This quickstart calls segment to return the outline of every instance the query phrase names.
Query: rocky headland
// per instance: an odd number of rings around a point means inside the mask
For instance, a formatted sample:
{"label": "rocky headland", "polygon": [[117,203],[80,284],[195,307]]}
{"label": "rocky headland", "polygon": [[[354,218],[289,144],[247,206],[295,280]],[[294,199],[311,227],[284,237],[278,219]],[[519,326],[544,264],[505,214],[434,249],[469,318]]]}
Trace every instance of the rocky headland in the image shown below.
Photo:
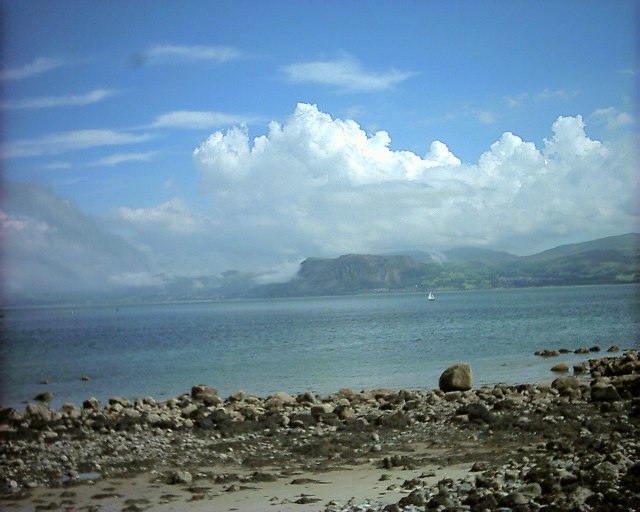
{"label": "rocky headland", "polygon": [[[29,403],[23,411],[0,409],[0,474],[3,486],[0,507],[7,510],[154,510],[158,509],[227,510],[225,498],[243,493],[253,496],[251,505],[230,507],[240,510],[398,511],[402,510],[541,511],[640,510],[640,437],[638,433],[640,406],[640,363],[636,350],[619,355],[589,360],[588,371],[558,377],[549,385],[531,383],[473,388],[471,369],[461,364],[444,372],[437,390],[423,391],[381,389],[356,392],[347,388],[327,397],[306,393],[295,396],[282,392],[264,398],[237,391],[224,399],[210,386],[196,384],[189,393],[161,402],[149,397],[134,400],[115,397],[102,407],[96,399],[89,398],[79,407],[68,403],[54,411],[44,403]],[[364,472],[376,479],[367,498],[356,503],[338,494],[338,480]],[[158,491],[153,497],[139,495],[142,485],[124,491],[126,479],[138,479]],[[352,485],[364,485],[364,475]]]}

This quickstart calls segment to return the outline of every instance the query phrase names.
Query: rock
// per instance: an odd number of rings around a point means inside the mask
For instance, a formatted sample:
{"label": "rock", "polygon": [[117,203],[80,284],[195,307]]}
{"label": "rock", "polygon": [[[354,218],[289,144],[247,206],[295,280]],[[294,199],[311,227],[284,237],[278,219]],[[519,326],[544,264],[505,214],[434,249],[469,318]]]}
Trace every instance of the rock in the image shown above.
{"label": "rock", "polygon": [[619,346],[613,345],[607,349],[607,352],[613,353],[614,352],[619,352],[620,350]]}
{"label": "rock", "polygon": [[314,416],[321,416],[325,414],[331,414],[334,410],[334,406],[329,403],[321,403],[323,404],[318,404],[311,407],[310,413]]}
{"label": "rock", "polygon": [[19,486],[17,482],[14,480],[6,478],[4,481],[3,486],[3,491],[5,494],[9,494],[17,492],[19,490]]}
{"label": "rock", "polygon": [[354,396],[355,394],[353,390],[349,388],[340,388],[337,394],[341,397],[346,398],[350,398]]}
{"label": "rock", "polygon": [[568,389],[580,389],[580,382],[577,377],[569,376],[564,376],[558,378],[553,381],[551,385],[553,389],[557,389],[560,393]]}
{"label": "rock", "polygon": [[334,408],[333,413],[341,420],[345,420],[350,419],[355,417],[355,412],[351,406],[345,405],[339,405]]}
{"label": "rock", "polygon": [[550,350],[546,349],[541,351],[537,351],[533,354],[543,357],[553,357],[561,355],[559,350]]}
{"label": "rock", "polygon": [[94,397],[89,398],[83,402],[83,408],[85,409],[89,409],[98,410],[99,408],[99,403],[98,399]]}
{"label": "rock", "polygon": [[5,423],[13,423],[21,421],[23,419],[23,415],[13,408],[2,408],[0,411],[0,422]]}
{"label": "rock", "polygon": [[596,401],[611,402],[620,400],[620,396],[616,388],[612,384],[605,382],[601,381],[597,381],[592,384],[591,389],[591,400]]}
{"label": "rock", "polygon": [[234,393],[230,395],[227,399],[228,402],[238,402],[242,401],[244,397],[244,392],[241,390],[239,390]]}
{"label": "rock", "polygon": [[465,363],[452,365],[444,371],[440,377],[439,382],[439,389],[445,392],[454,391],[466,391],[472,388],[473,382],[473,377],[471,367]]}
{"label": "rock", "polygon": [[192,475],[187,471],[181,470],[177,470],[170,473],[169,478],[169,484],[190,484],[193,479]]}
{"label": "rock", "polygon": [[278,410],[282,408],[286,405],[292,405],[297,403],[296,399],[290,395],[281,391],[274,394],[267,398],[264,405],[266,409],[273,410]]}
{"label": "rock", "polygon": [[477,403],[471,403],[473,404],[464,405],[457,409],[456,414],[458,416],[467,416],[470,422],[493,424],[496,420],[494,413],[490,412],[483,404]]}
{"label": "rock", "polygon": [[585,363],[579,363],[573,365],[573,370],[574,374],[583,373],[587,371],[589,366]]}
{"label": "rock", "polygon": [[50,402],[53,398],[54,397],[53,393],[49,392],[38,393],[34,398],[33,396],[33,400],[41,402],[46,403]]}
{"label": "rock", "polygon": [[111,397],[108,402],[110,406],[120,406],[123,408],[129,408],[133,407],[133,406],[132,402],[128,399],[124,397]]}
{"label": "rock", "polygon": [[413,490],[409,495],[402,498],[398,503],[400,507],[414,506],[419,507],[423,507],[426,503],[425,496],[423,492],[418,490]]}
{"label": "rock", "polygon": [[489,468],[489,464],[485,461],[476,461],[472,466],[470,470],[472,472],[483,472],[488,470]]}
{"label": "rock", "polygon": [[569,371],[569,367],[567,363],[566,362],[562,362],[555,365],[551,368],[551,371],[556,372],[567,372]]}
{"label": "rock", "polygon": [[192,387],[191,392],[191,397],[195,400],[199,400],[208,405],[218,405],[222,403],[222,401],[218,395],[218,391],[210,386],[200,384]]}
{"label": "rock", "polygon": [[542,492],[542,488],[541,488],[540,484],[534,482],[534,483],[529,484],[519,488],[518,492],[524,495],[529,497],[534,498],[541,496]]}
{"label": "rock", "polygon": [[293,404],[297,403],[297,400],[289,394],[285,392],[281,391],[275,393],[275,394],[271,396],[281,401],[285,404]]}
{"label": "rock", "polygon": [[53,417],[53,412],[47,406],[40,404],[32,404],[30,403],[26,405],[24,417],[30,420],[30,425],[36,428],[44,426],[48,424],[52,421]]}

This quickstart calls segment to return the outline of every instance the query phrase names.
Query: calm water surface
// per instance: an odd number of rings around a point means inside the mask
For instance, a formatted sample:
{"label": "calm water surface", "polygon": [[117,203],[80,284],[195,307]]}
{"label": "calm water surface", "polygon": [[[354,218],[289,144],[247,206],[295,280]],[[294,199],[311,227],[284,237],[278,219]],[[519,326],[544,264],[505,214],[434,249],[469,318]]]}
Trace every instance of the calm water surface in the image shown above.
{"label": "calm water surface", "polygon": [[[4,312],[1,354],[0,401],[3,406],[23,407],[22,402],[47,389],[55,394],[54,407],[68,401],[77,404],[92,395],[103,401],[113,396],[168,398],[189,391],[192,384],[205,383],[216,387],[223,396],[239,389],[264,396],[279,390],[295,393],[310,390],[325,394],[343,387],[358,389],[381,387],[421,389],[437,387],[438,375],[450,364],[463,361],[471,363],[477,383],[544,381],[553,379],[548,367],[562,360],[571,363],[586,357],[570,355],[551,360],[532,355],[535,350],[547,348],[618,345],[624,348],[637,348],[640,329],[640,294],[637,286],[594,286],[438,293],[436,301],[427,301],[423,294],[375,295],[115,307],[17,309]],[[83,374],[92,377],[88,383],[78,380]]]}

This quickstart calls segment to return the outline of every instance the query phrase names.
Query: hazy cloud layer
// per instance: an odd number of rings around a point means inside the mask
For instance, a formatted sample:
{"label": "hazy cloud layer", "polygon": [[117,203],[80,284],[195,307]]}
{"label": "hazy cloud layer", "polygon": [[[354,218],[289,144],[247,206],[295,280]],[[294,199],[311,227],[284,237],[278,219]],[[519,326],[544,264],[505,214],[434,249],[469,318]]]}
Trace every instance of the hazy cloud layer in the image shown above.
{"label": "hazy cloud layer", "polygon": [[72,203],[60,198],[48,189],[38,185],[18,183],[6,183],[4,189],[3,204],[0,212],[3,240],[3,287],[10,294],[19,294],[78,291],[104,289],[114,282],[124,272],[149,272],[149,264],[144,255],[119,236],[115,235],[96,219],[83,213]]}

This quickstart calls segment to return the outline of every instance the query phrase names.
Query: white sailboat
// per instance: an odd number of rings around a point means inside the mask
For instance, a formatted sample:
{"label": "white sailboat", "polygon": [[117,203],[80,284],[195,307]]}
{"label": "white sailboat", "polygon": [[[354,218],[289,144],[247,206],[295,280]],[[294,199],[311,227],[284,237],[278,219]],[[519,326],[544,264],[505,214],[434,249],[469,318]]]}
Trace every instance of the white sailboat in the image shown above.
{"label": "white sailboat", "polygon": [[432,291],[430,291],[428,296],[428,300],[435,300],[435,296]]}

